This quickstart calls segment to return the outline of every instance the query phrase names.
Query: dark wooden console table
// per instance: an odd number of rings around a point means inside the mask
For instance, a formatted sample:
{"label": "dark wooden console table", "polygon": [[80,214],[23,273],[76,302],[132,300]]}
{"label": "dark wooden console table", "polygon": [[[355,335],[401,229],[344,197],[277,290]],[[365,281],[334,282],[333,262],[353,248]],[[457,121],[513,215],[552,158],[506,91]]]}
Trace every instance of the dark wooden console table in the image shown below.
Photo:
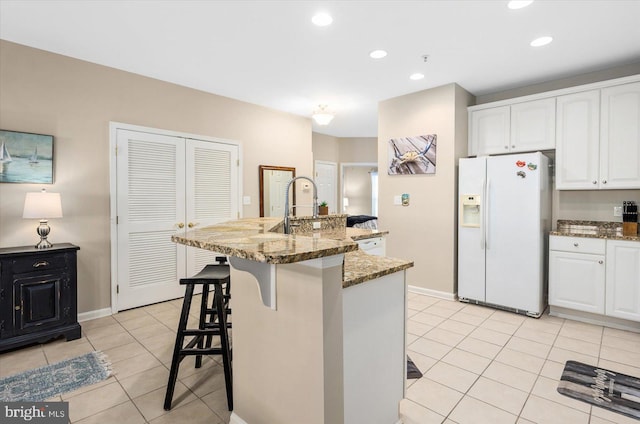
{"label": "dark wooden console table", "polygon": [[29,344],[46,342],[50,339],[65,335],[67,341],[81,338],[81,328],[77,321],[77,251],[80,247],[67,243],[61,243],[47,249],[37,249],[32,246],[0,248],[0,352]]}

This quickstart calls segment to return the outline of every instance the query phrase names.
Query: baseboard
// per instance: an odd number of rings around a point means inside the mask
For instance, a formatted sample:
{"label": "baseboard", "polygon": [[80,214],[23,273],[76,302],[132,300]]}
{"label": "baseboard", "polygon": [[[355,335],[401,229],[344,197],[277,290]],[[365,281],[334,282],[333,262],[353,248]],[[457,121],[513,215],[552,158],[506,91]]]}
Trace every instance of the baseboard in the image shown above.
{"label": "baseboard", "polygon": [[600,325],[617,329],[638,333],[640,333],[640,323],[633,321],[581,311],[574,310],[567,308],[554,306],[550,306],[549,311],[549,315],[558,317],[587,323],[595,325]]}
{"label": "baseboard", "polygon": [[91,320],[103,317],[112,315],[112,312],[110,306],[109,308],[105,308],[97,310],[81,313],[78,314],[78,322],[82,322]]}
{"label": "baseboard", "polygon": [[232,412],[230,416],[230,419],[229,424],[248,424],[248,423],[239,417],[233,412]]}
{"label": "baseboard", "polygon": [[416,286],[408,285],[407,288],[408,292],[431,296],[434,297],[447,300],[456,301],[457,299],[457,294],[453,293],[445,292],[429,289],[424,288]]}

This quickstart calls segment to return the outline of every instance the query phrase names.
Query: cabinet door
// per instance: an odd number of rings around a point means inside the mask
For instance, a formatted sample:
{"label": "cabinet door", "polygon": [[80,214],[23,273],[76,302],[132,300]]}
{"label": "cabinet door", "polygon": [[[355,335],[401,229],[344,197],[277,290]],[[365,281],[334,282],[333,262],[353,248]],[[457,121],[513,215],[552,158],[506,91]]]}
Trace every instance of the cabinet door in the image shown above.
{"label": "cabinet door", "polygon": [[490,108],[471,112],[471,144],[477,147],[477,151],[478,155],[498,154],[509,152],[510,116],[510,110],[509,106]]}
{"label": "cabinet door", "polygon": [[640,242],[627,241],[607,240],[607,249],[606,298],[606,314],[610,316],[636,321],[640,321]]}
{"label": "cabinet door", "polygon": [[594,189],[599,187],[599,162],[600,94],[599,90],[594,90],[563,96],[557,97],[557,115],[555,183],[558,190]]}
{"label": "cabinet door", "polygon": [[511,114],[510,147],[512,152],[519,152],[555,149],[555,98],[545,99],[515,104],[511,106]]}
{"label": "cabinet door", "polygon": [[600,177],[601,188],[618,189],[635,189],[640,188],[640,82],[606,88],[602,90],[601,97]]}
{"label": "cabinet door", "polygon": [[556,306],[600,314],[604,314],[605,309],[605,273],[604,256],[600,255],[583,254],[559,251],[550,251],[549,262],[549,305]]}

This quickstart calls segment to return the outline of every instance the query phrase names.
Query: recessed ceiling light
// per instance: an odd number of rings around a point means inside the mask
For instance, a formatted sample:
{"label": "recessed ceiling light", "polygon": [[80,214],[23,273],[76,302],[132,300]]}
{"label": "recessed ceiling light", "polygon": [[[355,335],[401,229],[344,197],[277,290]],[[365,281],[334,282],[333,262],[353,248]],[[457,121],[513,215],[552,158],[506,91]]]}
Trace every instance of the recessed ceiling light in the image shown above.
{"label": "recessed ceiling light", "polygon": [[413,74],[412,74],[408,77],[412,80],[419,80],[424,78],[425,77],[424,74],[420,73],[415,73]]}
{"label": "recessed ceiling light", "polygon": [[384,50],[374,50],[369,53],[369,56],[374,59],[379,59],[383,58],[387,56],[387,52]]}
{"label": "recessed ceiling light", "polygon": [[553,38],[549,36],[545,36],[534,39],[530,44],[530,45],[534,47],[538,47],[546,45],[552,42]]}
{"label": "recessed ceiling light", "polygon": [[318,13],[312,17],[312,22],[316,25],[321,27],[330,25],[333,21],[333,19],[329,14],[322,12]]}
{"label": "recessed ceiling light", "polygon": [[510,0],[508,4],[508,8],[513,9],[520,9],[529,6],[532,2],[533,4],[533,0]]}

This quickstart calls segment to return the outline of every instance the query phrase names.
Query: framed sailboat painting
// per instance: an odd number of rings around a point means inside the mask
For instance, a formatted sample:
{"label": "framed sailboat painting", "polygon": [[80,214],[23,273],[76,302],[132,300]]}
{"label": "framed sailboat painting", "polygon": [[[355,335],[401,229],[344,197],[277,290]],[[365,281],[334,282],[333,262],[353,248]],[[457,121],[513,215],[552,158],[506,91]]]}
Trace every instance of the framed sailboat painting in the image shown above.
{"label": "framed sailboat painting", "polygon": [[28,183],[53,184],[53,136],[4,130],[0,130],[0,183]]}

